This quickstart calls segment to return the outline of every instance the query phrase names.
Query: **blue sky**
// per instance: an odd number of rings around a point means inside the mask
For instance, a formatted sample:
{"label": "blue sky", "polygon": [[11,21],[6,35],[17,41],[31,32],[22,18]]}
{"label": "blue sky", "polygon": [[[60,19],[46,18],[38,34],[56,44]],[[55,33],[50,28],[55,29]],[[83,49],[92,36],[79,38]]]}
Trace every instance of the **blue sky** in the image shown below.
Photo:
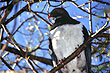
{"label": "blue sky", "polygon": [[[38,41],[39,37],[36,35],[39,35],[39,33],[37,29],[33,34],[33,36],[24,36],[17,32],[14,36],[16,41],[24,46],[27,46],[28,43],[27,42],[31,39],[33,40],[31,41],[29,42],[34,42],[31,47],[33,46],[37,46],[35,45],[40,43]],[[65,9],[67,10],[71,17],[76,17],[76,15],[83,16],[88,16],[88,14],[82,11],[72,4],[72,3],[67,2],[63,4],[62,7],[66,7]],[[27,12],[23,12],[20,16],[17,17],[17,27],[19,26],[20,22],[22,22],[29,17],[31,17],[33,14]],[[31,6],[33,7],[31,7],[33,11],[41,11],[43,7],[46,2],[39,2],[41,3],[36,3]],[[36,25],[32,22],[25,22],[23,26],[21,27],[19,31],[23,32],[27,34],[30,34],[30,32],[25,29],[29,26],[30,23],[32,26]],[[75,19],[83,23],[85,27],[89,30],[90,29],[89,26],[89,21],[88,17],[83,17],[85,18],[81,18]],[[48,51],[37,50],[35,54],[38,56],[43,56],[47,58],[51,58],[48,53]],[[100,23],[102,19],[99,19],[93,16],[93,29],[94,33],[96,30],[95,26],[96,28],[97,23]],[[44,28],[48,28],[47,24],[43,21],[37,17],[38,21],[35,22],[38,22],[38,26]],[[10,32],[12,29],[13,23],[14,25],[14,20],[10,22],[7,26],[9,29]],[[49,70],[51,67],[43,64],[41,63],[38,64],[38,65]],[[92,64],[98,64],[100,63],[98,59],[92,58],[93,60],[92,59]],[[23,1],[19,4],[21,4],[21,8],[19,7],[17,11],[18,11],[27,4],[27,2],[23,2]],[[46,36],[45,33],[49,33],[49,31],[47,30],[42,30],[42,31],[45,36],[45,39],[48,39],[47,34]],[[82,3],[89,1],[87,0],[80,0],[75,3],[82,4],[84,4]],[[48,42],[49,41],[46,41],[41,45],[46,44],[47,44],[47,45],[43,46],[43,48],[48,49]],[[15,7],[14,7],[12,13],[11,11],[11,15],[10,13],[8,17],[9,19],[12,15],[13,17]],[[42,14],[38,13],[47,20],[48,20],[47,17],[47,15]],[[47,5],[43,12],[47,13],[47,6],[49,5]],[[58,3],[53,2],[50,4],[55,5],[60,4]],[[49,11],[50,13],[52,9],[53,9],[55,8],[51,7],[50,6]],[[21,66],[24,61],[25,63],[25,60],[22,60],[21,63],[19,63]],[[7,68],[5,67],[2,69],[7,70]],[[102,25],[101,23],[99,26],[99,29]],[[16,70],[20,70],[17,68],[16,66]],[[102,7],[103,7],[103,5],[99,5]],[[104,60],[103,58],[102,63]],[[18,19],[22,18],[21,19],[21,20]],[[9,55],[12,56],[14,55]],[[96,4],[95,2],[94,4]],[[99,14],[101,14],[100,12]],[[33,21],[35,21],[34,19]],[[6,35],[5,33],[4,35]]]}

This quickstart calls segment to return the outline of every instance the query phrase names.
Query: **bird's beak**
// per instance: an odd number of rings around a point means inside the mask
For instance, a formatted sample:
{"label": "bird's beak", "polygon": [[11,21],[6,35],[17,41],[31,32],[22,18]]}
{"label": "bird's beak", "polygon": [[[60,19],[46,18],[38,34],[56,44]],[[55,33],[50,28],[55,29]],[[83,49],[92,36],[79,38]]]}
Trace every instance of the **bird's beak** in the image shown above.
{"label": "bird's beak", "polygon": [[49,18],[53,16],[49,14],[47,18],[49,19]]}

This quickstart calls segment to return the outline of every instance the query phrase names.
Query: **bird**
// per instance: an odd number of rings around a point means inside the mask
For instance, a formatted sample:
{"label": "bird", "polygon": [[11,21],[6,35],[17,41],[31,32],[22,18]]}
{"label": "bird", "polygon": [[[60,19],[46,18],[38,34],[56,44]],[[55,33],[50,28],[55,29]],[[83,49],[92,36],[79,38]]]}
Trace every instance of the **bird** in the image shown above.
{"label": "bird", "polygon": [[[51,52],[52,62],[55,67],[61,60],[62,62],[63,64],[63,59],[66,58],[73,53],[76,49],[77,48],[81,45],[87,40],[88,40],[89,36],[88,32],[84,25],[80,22],[76,20],[71,17],[70,16],[68,12],[63,8],[62,7],[60,8],[56,8],[51,11],[48,16],[48,20],[51,17],[55,19],[55,22],[52,24],[49,37],[49,49]],[[57,72],[60,73],[90,73],[91,65],[91,44],[89,43],[85,49],[84,47],[84,49],[80,54],[67,64],[66,63],[66,67],[62,68]]]}

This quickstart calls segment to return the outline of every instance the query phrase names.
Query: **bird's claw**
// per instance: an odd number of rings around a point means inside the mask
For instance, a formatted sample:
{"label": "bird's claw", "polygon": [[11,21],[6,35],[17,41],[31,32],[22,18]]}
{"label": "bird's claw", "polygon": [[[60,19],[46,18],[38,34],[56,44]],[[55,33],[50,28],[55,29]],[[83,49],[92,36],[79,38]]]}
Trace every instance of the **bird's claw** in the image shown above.
{"label": "bird's claw", "polygon": [[64,65],[63,60],[64,62],[65,56],[64,59],[59,60],[59,64],[63,64],[64,66],[63,69],[64,67],[64,69],[68,67],[65,65]]}

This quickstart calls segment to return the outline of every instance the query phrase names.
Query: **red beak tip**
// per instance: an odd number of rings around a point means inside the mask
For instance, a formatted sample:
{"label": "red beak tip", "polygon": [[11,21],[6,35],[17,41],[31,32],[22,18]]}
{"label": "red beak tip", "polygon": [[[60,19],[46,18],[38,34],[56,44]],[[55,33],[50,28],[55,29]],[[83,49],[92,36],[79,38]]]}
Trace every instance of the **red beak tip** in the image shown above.
{"label": "red beak tip", "polygon": [[46,18],[49,19],[51,17],[49,16]]}
{"label": "red beak tip", "polygon": [[48,15],[47,19],[48,17],[48,20],[51,16],[52,18],[52,15]]}

